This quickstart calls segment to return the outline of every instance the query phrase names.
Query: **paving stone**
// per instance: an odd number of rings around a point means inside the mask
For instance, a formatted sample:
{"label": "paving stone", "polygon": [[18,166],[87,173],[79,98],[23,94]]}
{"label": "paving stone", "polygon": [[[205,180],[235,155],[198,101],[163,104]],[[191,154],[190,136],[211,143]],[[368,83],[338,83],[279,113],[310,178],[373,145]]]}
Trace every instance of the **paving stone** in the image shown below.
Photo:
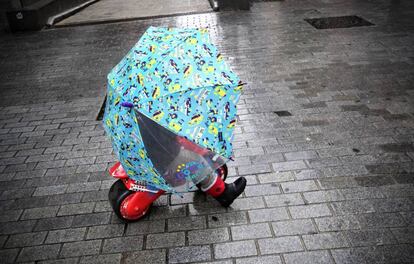
{"label": "paving stone", "polygon": [[323,264],[334,263],[329,254],[327,251],[309,251],[307,252],[301,252],[285,254],[284,255],[285,260],[286,264],[300,263],[309,264],[314,263]]}
{"label": "paving stone", "polygon": [[237,212],[233,212],[220,214],[209,215],[207,218],[208,222],[208,226],[211,228],[216,227],[223,227],[236,225],[243,224],[247,224],[247,219],[246,212],[239,211],[241,212],[235,211]]}
{"label": "paving stone", "polygon": [[109,225],[95,226],[89,227],[87,235],[87,239],[91,239],[106,238],[122,236],[124,232],[125,225],[121,224],[113,224]]}
{"label": "paving stone", "polygon": [[165,219],[175,217],[182,217],[186,216],[186,205],[178,205],[176,206],[164,206],[156,207],[152,208],[150,218],[152,220]]}
{"label": "paving stone", "polygon": [[297,152],[292,152],[284,153],[284,155],[288,161],[291,160],[299,160],[314,159],[319,157],[315,151],[299,151]]}
{"label": "paving stone", "polygon": [[36,188],[35,192],[34,192],[33,196],[40,196],[53,195],[60,194],[64,193],[67,188],[67,185],[57,185],[55,186],[50,186],[40,187]]}
{"label": "paving stone", "polygon": [[111,206],[108,201],[103,201],[99,202],[96,202],[95,207],[93,211],[94,212],[111,212],[109,211],[113,210]]}
{"label": "paving stone", "polygon": [[337,263],[371,263],[374,261],[380,261],[383,263],[400,263],[409,262],[413,255],[409,253],[412,247],[405,245],[385,245],[383,246],[367,247],[363,247],[347,249],[343,249],[333,250],[332,254],[334,258]]}
{"label": "paving stone", "polygon": [[362,228],[371,228],[392,227],[398,227],[405,226],[405,223],[402,218],[400,214],[396,213],[371,213],[369,214],[362,214],[357,216],[359,221]]}
{"label": "paving stone", "polygon": [[318,232],[317,231],[312,222],[310,219],[299,219],[297,220],[292,220],[273,222],[272,225],[274,232],[276,236],[298,235],[310,234],[314,234]]}
{"label": "paving stone", "polygon": [[344,234],[343,233],[335,232],[331,232],[329,233],[324,233],[307,235],[303,235],[302,237],[306,247],[309,250],[325,249],[334,248],[338,248],[350,246]]}
{"label": "paving stone", "polygon": [[270,228],[268,223],[258,223],[260,224],[255,224],[245,225],[235,226],[231,227],[231,232],[233,241],[234,240],[241,240],[250,239],[263,238],[270,237],[272,236]]}
{"label": "paving stone", "polygon": [[123,253],[123,263],[128,264],[138,264],[159,263],[166,263],[166,250],[164,249],[157,249],[153,250],[143,250],[132,252],[127,252]]}
{"label": "paving stone", "polygon": [[370,201],[371,200],[352,200],[348,201],[336,202],[332,203],[332,207],[334,211],[337,215],[350,214],[355,214],[370,213],[375,212],[375,209],[373,205]]}
{"label": "paving stone", "polygon": [[371,246],[391,244],[395,244],[397,243],[394,237],[391,232],[387,229],[370,229],[368,230],[351,230],[344,232],[345,235],[350,242],[352,246]]}
{"label": "paving stone", "polygon": [[318,155],[323,158],[325,157],[340,156],[344,156],[353,155],[354,153],[351,148],[334,148],[332,149],[321,149],[317,150]]}
{"label": "paving stone", "polygon": [[79,165],[94,164],[96,159],[96,157],[85,157],[81,158],[76,158],[68,159],[66,162],[65,166],[75,166]]}
{"label": "paving stone", "polygon": [[0,215],[0,222],[2,222],[17,221],[19,219],[21,214],[22,214],[23,210],[6,210],[8,211],[3,211],[2,215]]}
{"label": "paving stone", "polygon": [[27,158],[28,157],[12,157],[10,158],[4,158],[0,159],[0,165],[11,165],[20,164],[24,163]]}
{"label": "paving stone", "polygon": [[260,155],[250,156],[251,163],[255,165],[262,164],[267,164],[277,162],[281,162],[285,161],[285,159],[282,154],[278,153],[275,153],[271,155],[266,154]]}
{"label": "paving stone", "polygon": [[60,256],[65,258],[68,257],[72,257],[90,255],[94,255],[98,254],[101,246],[102,241],[100,240],[90,240],[88,241],[73,242],[65,243],[63,245],[60,254]]}
{"label": "paving stone", "polygon": [[48,197],[47,204],[50,205],[60,205],[77,203],[81,202],[82,196],[84,194],[80,193],[73,193],[69,194],[64,194],[52,195]]}
{"label": "paving stone", "polygon": [[107,239],[104,240],[103,248],[102,249],[102,253],[116,253],[121,252],[132,251],[142,249],[143,245],[143,236],[129,236],[127,237],[122,237]]}
{"label": "paving stone", "polygon": [[268,209],[264,209],[252,210],[248,211],[249,218],[251,223],[274,221],[282,220],[290,218],[289,217],[285,208],[270,208]]}
{"label": "paving stone", "polygon": [[106,190],[101,190],[97,191],[92,191],[84,192],[82,198],[82,202],[86,202],[101,201],[108,201],[108,191]]}
{"label": "paving stone", "polygon": [[307,165],[302,161],[287,161],[285,162],[273,163],[272,166],[274,170],[278,172],[282,171],[289,171],[298,170],[307,169]]}
{"label": "paving stone", "polygon": [[58,217],[41,219],[37,221],[37,226],[36,224],[35,231],[37,231],[49,230],[67,228],[71,226],[73,221],[73,216],[67,216],[63,217]]}
{"label": "paving stone", "polygon": [[269,173],[263,174],[259,174],[258,177],[260,183],[264,183],[281,182],[291,181],[295,180],[294,175],[293,173],[288,171],[288,172]]}
{"label": "paving stone", "polygon": [[165,231],[165,221],[167,220],[156,220],[154,221],[140,221],[128,224],[126,232],[126,235],[136,235],[143,234],[160,233]]}
{"label": "paving stone", "polygon": [[5,235],[23,233],[31,232],[36,224],[36,220],[25,220],[27,221],[8,222],[2,223],[0,226],[0,234]]}
{"label": "paving stone", "polygon": [[84,240],[83,239],[86,232],[86,228],[67,228],[69,229],[65,229],[49,231],[45,243],[57,243],[68,242]]}
{"label": "paving stone", "polygon": [[272,171],[269,165],[265,164],[260,164],[253,166],[249,165],[239,166],[237,168],[239,176],[240,175],[249,175],[254,174],[269,173]]}
{"label": "paving stone", "polygon": [[[42,155],[32,155],[28,157],[25,161],[25,163],[38,162],[46,162],[54,159],[55,155],[56,154],[46,154]],[[45,168],[47,168],[46,166]]]}
{"label": "paving stone", "polygon": [[8,238],[8,236],[7,235],[3,235],[1,236],[0,237],[0,248],[4,248],[4,245],[6,241]]}
{"label": "paving stone", "polygon": [[375,211],[378,212],[399,212],[412,211],[414,208],[414,201],[408,198],[390,198],[386,199],[375,199],[369,200],[370,202],[373,206]]}
{"label": "paving stone", "polygon": [[289,210],[291,214],[294,219],[301,218],[319,217],[323,216],[327,216],[331,215],[331,213],[327,205],[325,204],[316,204],[314,205],[305,205],[293,206],[289,207]]}
{"label": "paving stone", "polygon": [[47,232],[35,232],[31,233],[27,233],[11,235],[8,239],[5,248],[24,247],[30,246],[39,245],[43,244],[44,239],[45,240]]}
{"label": "paving stone", "polygon": [[216,229],[209,229],[199,230],[189,231],[188,234],[188,240],[190,245],[194,245],[209,244],[228,241],[229,239],[229,233],[227,228],[218,228]]}
{"label": "paving stone", "polygon": [[256,147],[252,148],[249,148],[245,149],[238,151],[240,150],[235,151],[235,157],[252,156],[263,154],[264,154],[263,148],[261,147]]}
{"label": "paving stone", "polygon": [[346,189],[342,189],[341,192],[345,198],[346,199],[359,199],[378,198],[384,198],[384,196],[379,189],[371,187],[367,187],[365,188],[356,188]]}
{"label": "paving stone", "polygon": [[276,184],[261,184],[259,185],[254,185],[246,186],[245,191],[244,191],[247,197],[256,196],[261,196],[273,194],[278,194],[281,192],[279,186]]}
{"label": "paving stone", "polygon": [[99,190],[101,183],[100,181],[96,182],[91,182],[77,183],[69,184],[69,185],[66,190],[66,193],[81,192],[92,191]]}
{"label": "paving stone", "polygon": [[265,206],[265,204],[262,197],[251,197],[249,198],[238,198],[231,204],[231,208],[236,211],[243,210],[255,209],[264,208]]}
{"label": "paving stone", "polygon": [[[45,149],[44,153],[47,154],[51,154],[63,152],[69,152],[71,151],[73,147],[71,146],[60,146],[60,144],[57,145],[59,146],[53,146],[45,144],[46,149]],[[41,145],[38,145],[36,146],[41,147]],[[62,141],[58,141],[59,144]]]}
{"label": "paving stone", "polygon": [[24,198],[30,197],[34,190],[33,188],[25,188],[23,189],[12,189],[4,190],[0,196],[0,200],[11,200],[15,199]]}
{"label": "paving stone", "polygon": [[356,215],[345,215],[347,216],[329,217],[325,217],[315,218],[315,221],[320,231],[337,231],[341,230],[360,229],[361,225],[360,221]]}
{"label": "paving stone", "polygon": [[24,210],[24,211],[21,217],[22,220],[33,219],[45,218],[54,217],[56,214],[58,210],[58,208],[57,206],[54,206],[50,207],[44,207],[28,209]]}
{"label": "paving stone", "polygon": [[74,204],[64,205],[59,208],[59,212],[56,214],[59,216],[70,215],[83,214],[90,213],[92,212],[95,205],[96,204],[92,202],[90,203],[84,203]]}
{"label": "paving stone", "polygon": [[414,228],[410,227],[405,227],[403,228],[392,228],[391,231],[392,233],[399,243],[413,243],[414,239]]}
{"label": "paving stone", "polygon": [[22,249],[17,260],[17,261],[22,262],[23,262],[52,259],[57,258],[60,249],[60,245],[56,244],[57,245],[46,245],[30,247],[26,247]]}
{"label": "paving stone", "polygon": [[185,236],[184,232],[171,232],[173,233],[155,234],[151,234],[147,235],[146,247],[147,249],[160,248],[176,246],[184,246],[185,242]]}
{"label": "paving stone", "polygon": [[52,260],[40,261],[37,263],[44,264],[76,264],[80,261],[79,260],[78,258],[67,258],[63,259],[56,259]]}
{"label": "paving stone", "polygon": [[12,249],[0,249],[0,258],[2,261],[2,263],[15,263],[15,260],[17,256],[19,253],[20,249],[16,248]]}
{"label": "paving stone", "polygon": [[266,205],[269,207],[278,207],[292,205],[300,205],[304,204],[304,202],[300,194],[296,193],[291,193],[293,194],[285,194],[273,195],[265,196]]}
{"label": "paving stone", "polygon": [[258,242],[261,254],[268,254],[281,253],[298,251],[302,251],[303,249],[300,240],[300,238],[296,236],[286,236],[288,237],[271,238],[263,239],[259,239]]}
{"label": "paving stone", "polygon": [[219,244],[215,244],[214,247],[214,255],[216,259],[235,257],[252,256],[257,254],[256,246],[255,245],[254,241],[250,240],[245,240],[247,241],[233,242]]}
{"label": "paving stone", "polygon": [[108,224],[110,220],[111,214],[110,212],[106,212],[102,213],[96,213],[81,215],[77,215],[74,217],[72,227],[76,227],[91,226]]}
{"label": "paving stone", "polygon": [[169,262],[172,263],[183,263],[194,262],[207,261],[211,259],[211,251],[209,246],[189,246],[191,247],[187,247],[173,248],[169,249]]}
{"label": "paving stone", "polygon": [[38,162],[36,166],[36,169],[45,169],[56,168],[60,168],[64,166],[65,161],[63,160],[56,160],[54,161],[46,161]]}
{"label": "paving stone", "polygon": [[280,257],[276,255],[277,256],[267,256],[253,257],[238,259],[236,259],[236,264],[281,264],[282,262]]}
{"label": "paving stone", "polygon": [[201,229],[205,229],[207,221],[205,216],[189,216],[191,217],[179,218],[174,218],[168,219],[168,231],[181,231],[188,230]]}
{"label": "paving stone", "polygon": [[[194,199],[197,199],[196,193],[194,192],[191,192],[182,194],[184,196],[182,197],[181,197],[177,195],[171,195],[171,205],[183,204],[192,203]],[[200,199],[199,197],[198,199]]]}
{"label": "paving stone", "polygon": [[305,180],[305,181],[285,182],[280,184],[284,193],[304,192],[317,190],[318,188],[314,181],[312,180]]}
{"label": "paving stone", "polygon": [[409,226],[413,226],[414,224],[414,212],[402,212],[401,214],[404,220]]}
{"label": "paving stone", "polygon": [[331,202],[344,200],[345,198],[341,192],[337,190],[328,190],[324,191],[315,191],[302,193],[307,203],[318,203]]}
{"label": "paving stone", "polygon": [[367,248],[365,247],[361,248],[354,248],[336,249],[331,251],[334,259],[336,263],[368,263],[366,262]]}
{"label": "paving stone", "polygon": [[121,263],[122,255],[123,254],[103,254],[105,255],[93,256],[86,256],[82,257],[79,263],[84,264],[112,264]]}

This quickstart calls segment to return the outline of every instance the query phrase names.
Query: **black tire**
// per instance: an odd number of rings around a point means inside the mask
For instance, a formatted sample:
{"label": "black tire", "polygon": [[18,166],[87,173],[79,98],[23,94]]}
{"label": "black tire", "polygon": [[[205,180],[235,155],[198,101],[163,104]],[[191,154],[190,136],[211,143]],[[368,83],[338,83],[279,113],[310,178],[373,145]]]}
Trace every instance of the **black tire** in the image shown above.
{"label": "black tire", "polygon": [[122,180],[118,179],[111,187],[108,194],[109,201],[113,209],[115,214],[122,220],[125,222],[133,222],[138,220],[140,219],[134,220],[125,219],[122,215],[120,211],[120,208],[122,203],[125,198],[134,193],[133,191],[128,190]]}

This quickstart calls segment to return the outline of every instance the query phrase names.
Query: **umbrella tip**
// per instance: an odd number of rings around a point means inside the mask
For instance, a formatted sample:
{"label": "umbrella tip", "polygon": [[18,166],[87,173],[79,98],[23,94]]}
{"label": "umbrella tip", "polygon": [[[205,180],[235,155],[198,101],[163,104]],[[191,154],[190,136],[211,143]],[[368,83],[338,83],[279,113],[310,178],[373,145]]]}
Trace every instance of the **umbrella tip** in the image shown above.
{"label": "umbrella tip", "polygon": [[133,108],[134,105],[132,103],[128,102],[123,102],[122,101],[121,106],[129,108]]}

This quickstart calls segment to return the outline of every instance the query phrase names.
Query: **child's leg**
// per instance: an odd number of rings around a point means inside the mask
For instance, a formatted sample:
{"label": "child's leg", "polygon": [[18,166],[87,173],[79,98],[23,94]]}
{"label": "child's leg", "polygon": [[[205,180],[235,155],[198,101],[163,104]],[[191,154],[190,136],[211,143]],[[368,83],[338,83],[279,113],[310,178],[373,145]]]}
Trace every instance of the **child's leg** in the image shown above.
{"label": "child's leg", "polygon": [[235,182],[228,184],[223,181],[222,178],[215,174],[212,174],[198,184],[199,188],[204,192],[210,195],[216,199],[222,206],[226,207],[230,206],[237,197],[244,191],[246,184],[246,179],[243,177],[238,178]]}

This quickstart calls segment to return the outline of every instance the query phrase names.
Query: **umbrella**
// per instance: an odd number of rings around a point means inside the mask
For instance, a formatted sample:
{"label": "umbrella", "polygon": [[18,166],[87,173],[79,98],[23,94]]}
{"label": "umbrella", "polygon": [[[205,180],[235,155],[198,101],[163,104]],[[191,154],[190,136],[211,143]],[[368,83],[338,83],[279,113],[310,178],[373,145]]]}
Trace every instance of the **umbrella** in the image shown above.
{"label": "umbrella", "polygon": [[185,29],[150,27],[130,51],[108,74],[108,83],[107,100],[104,118],[104,127],[111,140],[113,148],[128,176],[151,189],[152,188],[176,192],[179,186],[190,186],[189,183],[196,184],[232,157],[232,141],[236,115],[236,105],[240,96],[242,85],[236,74],[232,72],[215,46],[211,43],[206,29]]}

